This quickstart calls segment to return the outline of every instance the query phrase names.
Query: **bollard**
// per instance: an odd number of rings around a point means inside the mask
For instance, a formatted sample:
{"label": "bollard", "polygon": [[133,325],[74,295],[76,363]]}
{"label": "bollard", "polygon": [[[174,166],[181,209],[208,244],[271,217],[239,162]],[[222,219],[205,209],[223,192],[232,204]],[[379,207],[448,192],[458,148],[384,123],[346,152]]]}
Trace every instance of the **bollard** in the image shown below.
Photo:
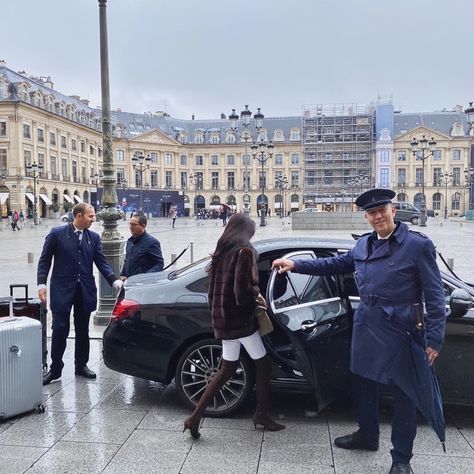
{"label": "bollard", "polygon": [[175,258],[176,260],[176,255],[175,253],[171,253],[170,258],[170,262],[174,262]]}
{"label": "bollard", "polygon": [[454,270],[454,258],[447,258],[448,267],[452,270]]}
{"label": "bollard", "polygon": [[190,242],[190,257],[191,263],[194,263],[193,246],[194,245],[193,242]]}
{"label": "bollard", "polygon": [[34,263],[34,256],[33,252],[28,252],[27,255],[27,262],[30,263]]}

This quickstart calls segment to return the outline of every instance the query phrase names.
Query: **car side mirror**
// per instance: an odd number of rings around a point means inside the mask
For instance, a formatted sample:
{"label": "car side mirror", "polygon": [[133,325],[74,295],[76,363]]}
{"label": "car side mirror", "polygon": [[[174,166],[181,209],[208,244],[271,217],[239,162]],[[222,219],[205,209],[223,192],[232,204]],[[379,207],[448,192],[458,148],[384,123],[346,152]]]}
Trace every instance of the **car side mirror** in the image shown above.
{"label": "car side mirror", "polygon": [[467,312],[473,303],[473,299],[467,291],[463,289],[457,288],[451,293],[449,306],[451,311],[449,316],[452,318],[460,318],[464,316]]}

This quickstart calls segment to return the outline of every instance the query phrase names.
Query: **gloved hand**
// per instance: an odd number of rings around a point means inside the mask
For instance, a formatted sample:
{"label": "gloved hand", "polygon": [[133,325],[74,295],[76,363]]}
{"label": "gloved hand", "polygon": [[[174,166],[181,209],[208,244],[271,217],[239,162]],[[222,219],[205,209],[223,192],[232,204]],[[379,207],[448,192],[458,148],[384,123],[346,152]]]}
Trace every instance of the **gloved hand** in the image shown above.
{"label": "gloved hand", "polygon": [[119,279],[118,279],[114,281],[112,285],[114,289],[120,290],[123,286],[123,281]]}

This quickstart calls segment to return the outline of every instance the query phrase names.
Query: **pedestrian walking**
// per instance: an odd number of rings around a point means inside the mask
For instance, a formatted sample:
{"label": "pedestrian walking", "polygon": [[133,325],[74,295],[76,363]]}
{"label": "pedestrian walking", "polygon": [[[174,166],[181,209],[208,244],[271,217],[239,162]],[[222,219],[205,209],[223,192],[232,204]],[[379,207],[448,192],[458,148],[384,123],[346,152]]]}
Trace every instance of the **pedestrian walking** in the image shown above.
{"label": "pedestrian walking", "polygon": [[18,225],[19,219],[19,215],[17,211],[13,209],[12,214],[12,220],[11,224],[12,228],[13,231],[17,230],[20,231],[20,229]]}
{"label": "pedestrian walking", "polygon": [[160,272],[164,266],[164,260],[162,255],[160,243],[157,239],[146,232],[147,220],[146,215],[139,215],[135,214],[130,219],[129,224],[131,235],[126,244],[126,253],[124,263],[119,277],[124,280],[133,275],[141,273]]}
{"label": "pedestrian walking", "polygon": [[168,216],[172,219],[172,228],[175,228],[175,223],[177,216],[177,209],[175,206],[171,206]]}
{"label": "pedestrian walking", "polygon": [[91,379],[96,378],[96,374],[87,367],[89,356],[89,325],[90,313],[97,308],[97,290],[93,273],[93,264],[95,264],[100,272],[110,285],[118,289],[123,285],[122,281],[116,276],[104,257],[100,236],[89,229],[95,217],[94,207],[85,203],[78,203],[73,210],[74,219],[71,224],[55,227],[46,236],[37,271],[38,294],[41,301],[47,303],[47,289],[46,284],[54,257],[50,286],[51,293],[50,306],[52,317],[51,364],[49,371],[43,376],[43,386],[60,378],[64,364],[62,360],[70,327],[71,308],[74,308],[73,314],[75,331],[75,375]]}
{"label": "pedestrian walking", "polygon": [[255,232],[255,222],[244,214],[237,214],[232,216],[217,244],[208,269],[210,275],[209,294],[209,303],[215,337],[222,340],[222,357],[219,369],[210,380],[193,413],[184,423],[184,431],[189,429],[193,438],[200,437],[199,426],[202,415],[207,406],[227,381],[231,379],[237,369],[241,345],[242,344],[256,365],[257,408],[253,418],[254,426],[261,425],[267,430],[274,431],[284,429],[284,425],[276,423],[268,414],[269,388],[271,369],[271,362],[267,354],[258,331],[255,313],[256,299],[259,295],[258,274],[254,247],[249,243]]}
{"label": "pedestrian walking", "polygon": [[[290,271],[314,275],[351,274],[355,271],[361,301],[354,314],[350,366],[353,377],[353,393],[359,428],[355,433],[336,438],[334,443],[338,448],[377,451],[379,443],[378,384],[390,385],[394,398],[394,408],[391,440],[393,444],[391,474],[411,473],[410,463],[417,425],[417,411],[414,401],[408,397],[398,380],[407,378],[407,374],[428,368],[437,358],[443,341],[446,319],[444,290],[436,260],[436,253],[432,241],[422,233],[409,230],[407,225],[396,221],[396,208],[391,202],[396,193],[390,189],[372,189],[361,194],[354,203],[365,211],[365,217],[374,231],[364,235],[357,241],[353,250],[340,256],[310,260],[276,259],[271,266],[281,273]],[[420,340],[417,324],[417,308],[424,303],[426,307],[426,329],[422,339],[426,341],[423,349],[427,355],[422,360],[423,367],[401,366],[397,361],[415,342]],[[409,382],[415,385],[414,378]]]}

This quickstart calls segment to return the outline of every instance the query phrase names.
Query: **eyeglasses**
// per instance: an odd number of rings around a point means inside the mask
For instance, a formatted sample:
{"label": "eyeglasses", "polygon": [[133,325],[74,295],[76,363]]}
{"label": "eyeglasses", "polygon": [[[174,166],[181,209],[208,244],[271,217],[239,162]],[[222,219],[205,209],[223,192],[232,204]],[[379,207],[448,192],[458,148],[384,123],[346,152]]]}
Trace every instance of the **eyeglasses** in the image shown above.
{"label": "eyeglasses", "polygon": [[129,223],[129,226],[133,227],[138,226],[140,226],[144,224],[136,223]]}

